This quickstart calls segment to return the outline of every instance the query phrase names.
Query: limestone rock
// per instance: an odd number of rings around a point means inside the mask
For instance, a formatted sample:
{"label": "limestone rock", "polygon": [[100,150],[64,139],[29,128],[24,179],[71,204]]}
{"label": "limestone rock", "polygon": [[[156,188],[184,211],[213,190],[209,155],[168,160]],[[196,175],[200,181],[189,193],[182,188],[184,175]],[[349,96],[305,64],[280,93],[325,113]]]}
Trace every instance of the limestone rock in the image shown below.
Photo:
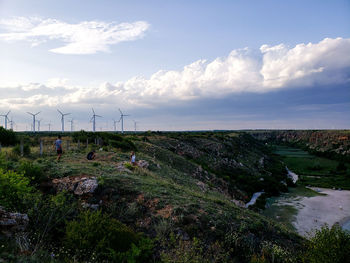
{"label": "limestone rock", "polygon": [[201,181],[199,181],[195,184],[202,190],[200,191],[205,192],[207,190],[207,186]]}
{"label": "limestone rock", "polygon": [[66,177],[57,179],[53,179],[52,181],[54,188],[58,191],[67,191],[72,192],[77,195],[92,194],[97,189],[98,185],[98,183],[96,177],[82,176],[73,176],[69,177]]}
{"label": "limestone rock", "polygon": [[97,182],[96,178],[92,177],[94,178],[88,178],[79,182],[74,192],[74,194],[79,195],[87,194],[91,194],[94,193],[94,192],[98,186],[98,182]]}
{"label": "limestone rock", "polygon": [[147,161],[143,160],[139,160],[137,163],[137,165],[138,167],[147,169],[149,167],[149,163]]}
{"label": "limestone rock", "polygon": [[23,232],[26,228],[27,225],[29,221],[28,215],[27,214],[15,213],[7,212],[4,208],[0,206],[0,233],[1,233],[7,236],[11,236],[13,233],[18,232]]}

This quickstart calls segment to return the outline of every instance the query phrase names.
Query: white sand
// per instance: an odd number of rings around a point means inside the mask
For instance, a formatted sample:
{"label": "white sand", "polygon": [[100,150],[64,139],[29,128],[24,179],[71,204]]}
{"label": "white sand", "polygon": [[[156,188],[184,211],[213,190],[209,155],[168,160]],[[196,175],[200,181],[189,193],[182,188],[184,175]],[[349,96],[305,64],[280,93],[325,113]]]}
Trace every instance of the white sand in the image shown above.
{"label": "white sand", "polygon": [[323,196],[307,197],[297,200],[293,200],[295,207],[299,210],[295,222],[292,223],[296,228],[299,234],[304,235],[304,236],[313,229],[320,229],[322,225],[327,224],[330,226],[338,222],[346,223],[344,221],[348,222],[345,219],[350,217],[350,191],[341,190],[343,191],[329,189],[319,188],[311,188],[327,195]]}

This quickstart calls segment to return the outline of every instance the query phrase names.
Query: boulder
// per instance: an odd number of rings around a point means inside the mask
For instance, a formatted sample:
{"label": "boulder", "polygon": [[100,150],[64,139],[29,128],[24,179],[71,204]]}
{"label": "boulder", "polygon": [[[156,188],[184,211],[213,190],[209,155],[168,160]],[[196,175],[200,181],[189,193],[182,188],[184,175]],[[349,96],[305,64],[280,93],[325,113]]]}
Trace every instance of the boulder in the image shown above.
{"label": "boulder", "polygon": [[67,191],[72,192],[77,195],[93,194],[97,188],[98,187],[98,183],[96,177],[84,176],[73,176],[69,177],[66,177],[52,180],[53,186],[57,191]]}
{"label": "boulder", "polygon": [[23,232],[26,228],[29,221],[28,215],[27,214],[15,213],[7,212],[4,208],[0,206],[0,233],[1,233],[9,237],[14,233],[19,232]]}
{"label": "boulder", "polygon": [[143,160],[139,160],[137,163],[137,166],[141,168],[147,169],[149,167],[149,163],[147,161]]}

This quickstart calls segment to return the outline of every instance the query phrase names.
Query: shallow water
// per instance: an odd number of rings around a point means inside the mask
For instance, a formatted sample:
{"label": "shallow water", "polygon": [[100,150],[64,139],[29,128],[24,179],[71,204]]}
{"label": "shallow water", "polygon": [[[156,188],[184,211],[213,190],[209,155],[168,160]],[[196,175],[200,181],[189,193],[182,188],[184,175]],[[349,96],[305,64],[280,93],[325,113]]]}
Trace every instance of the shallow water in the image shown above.
{"label": "shallow water", "polygon": [[296,181],[297,182],[299,176],[293,172],[288,169],[288,167],[286,167],[288,173],[288,177],[290,177],[295,185]]}
{"label": "shallow water", "polygon": [[254,193],[251,199],[245,206],[246,208],[250,206],[255,204],[256,200],[260,197],[260,195],[264,193],[265,192],[258,192]]}
{"label": "shallow water", "polygon": [[350,231],[350,218],[348,221],[342,224],[342,228],[345,230],[346,230]]}

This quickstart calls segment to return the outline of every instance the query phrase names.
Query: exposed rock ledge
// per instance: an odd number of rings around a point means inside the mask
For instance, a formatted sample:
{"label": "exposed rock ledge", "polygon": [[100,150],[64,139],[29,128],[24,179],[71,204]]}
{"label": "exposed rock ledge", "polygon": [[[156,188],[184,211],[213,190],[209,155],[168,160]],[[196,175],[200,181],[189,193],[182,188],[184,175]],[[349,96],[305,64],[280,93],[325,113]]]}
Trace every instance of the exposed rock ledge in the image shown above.
{"label": "exposed rock ledge", "polygon": [[4,208],[0,206],[0,233],[1,233],[7,236],[11,236],[13,233],[18,232],[23,232],[26,228],[27,225],[29,221],[28,215],[27,214],[15,213],[7,212]]}
{"label": "exposed rock ledge", "polygon": [[66,177],[52,180],[53,186],[56,190],[57,191],[68,191],[80,196],[82,195],[89,194],[93,194],[97,188],[98,187],[98,183],[96,177],[84,176],[73,176],[69,177]]}

